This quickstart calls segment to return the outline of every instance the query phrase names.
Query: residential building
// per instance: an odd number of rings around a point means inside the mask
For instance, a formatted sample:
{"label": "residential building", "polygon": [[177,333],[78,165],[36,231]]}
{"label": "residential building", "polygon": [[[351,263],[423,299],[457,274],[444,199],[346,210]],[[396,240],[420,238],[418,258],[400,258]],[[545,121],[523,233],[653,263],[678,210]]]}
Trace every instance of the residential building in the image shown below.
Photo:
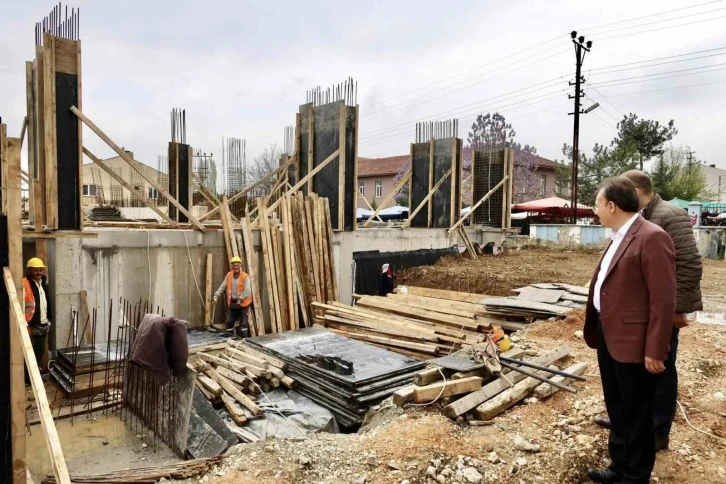
{"label": "residential building", "polygon": [[717,168],[715,164],[711,164],[709,165],[702,165],[701,168],[706,178],[707,186],[707,190],[711,196],[712,201],[726,203],[726,169]]}
{"label": "residential building", "polygon": [[[394,180],[395,175],[405,167],[410,165],[410,154],[383,158],[358,158],[358,181],[359,193],[358,208],[368,209],[362,197],[365,197],[369,204],[377,208],[388,195],[395,185]],[[535,174],[539,181],[539,190],[528,190],[518,187],[515,179],[514,193],[521,195],[514,198],[520,203],[526,201],[553,196],[560,192],[557,183],[555,165],[554,161],[538,156]],[[465,205],[472,203],[468,193],[462,198]],[[383,208],[388,208],[396,205],[395,199],[391,199]],[[561,194],[565,197],[569,196],[569,189],[565,188]],[[470,186],[467,182],[466,186]]]}
{"label": "residential building", "polygon": [[[394,178],[397,172],[405,166],[410,165],[410,155],[404,155],[382,158],[358,158],[358,182],[359,194],[357,208],[369,209],[362,197],[364,197],[370,205],[378,208],[394,187]],[[388,208],[397,205],[393,198],[381,208]]]}
{"label": "residential building", "polygon": [[[145,206],[143,202],[131,193],[95,163],[83,164],[83,206],[89,208],[105,204],[110,204],[120,207],[141,207]],[[158,205],[165,205],[166,201],[150,183],[135,170],[130,167],[122,158],[117,156],[103,161],[103,163],[127,183],[146,196],[149,200]],[[136,162],[145,175],[155,181],[164,189],[168,189],[168,176],[145,164]],[[132,157],[134,153],[129,153]]]}

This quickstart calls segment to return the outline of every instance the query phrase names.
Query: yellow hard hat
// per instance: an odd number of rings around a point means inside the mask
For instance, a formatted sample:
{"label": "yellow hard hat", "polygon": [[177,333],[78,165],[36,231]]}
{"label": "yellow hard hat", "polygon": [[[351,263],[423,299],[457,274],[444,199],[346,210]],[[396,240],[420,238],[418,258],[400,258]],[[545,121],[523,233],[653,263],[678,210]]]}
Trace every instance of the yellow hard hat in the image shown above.
{"label": "yellow hard hat", "polygon": [[39,258],[35,257],[28,260],[27,263],[26,267],[29,268],[45,268],[43,261]]}
{"label": "yellow hard hat", "polygon": [[235,256],[230,260],[230,263],[242,263],[241,257]]}

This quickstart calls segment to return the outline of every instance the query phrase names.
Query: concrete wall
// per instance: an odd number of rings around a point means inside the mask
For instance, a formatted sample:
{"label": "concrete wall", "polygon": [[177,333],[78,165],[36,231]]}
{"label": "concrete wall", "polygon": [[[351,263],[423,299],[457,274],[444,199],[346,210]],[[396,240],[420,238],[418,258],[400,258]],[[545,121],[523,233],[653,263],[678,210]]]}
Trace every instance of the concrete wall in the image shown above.
{"label": "concrete wall", "polygon": [[[119,297],[135,302],[149,301],[163,309],[165,313],[189,321],[191,326],[202,325],[204,318],[204,308],[195,281],[195,276],[203,298],[206,286],[206,255],[211,252],[213,256],[213,291],[217,288],[228,269],[221,231],[203,233],[196,231],[168,230],[151,230],[97,229],[99,236],[94,239],[65,238],[49,240],[47,264],[55,313],[55,342],[57,347],[65,347],[71,330],[71,307],[80,308],[80,290],[87,290],[89,310],[98,309],[97,340],[106,340],[110,308],[109,303],[113,301],[113,322],[111,334],[115,339]],[[217,320],[223,317],[223,306],[219,303],[215,315]]]}
{"label": "concrete wall", "polygon": [[[578,225],[530,225],[530,237],[516,236],[507,238],[507,245],[511,247],[516,246],[521,247],[531,245],[545,246],[566,249],[591,248],[602,249],[606,246],[609,239],[610,229],[600,226]],[[715,259],[724,257],[724,252],[726,248],[726,228],[720,227],[695,227],[693,231],[702,257]]]}
{"label": "concrete wall", "polygon": [[[341,303],[348,304],[352,303],[353,281],[353,253],[358,252],[376,250],[384,252],[426,249],[437,249],[449,247],[457,243],[463,245],[456,234],[449,237],[447,229],[411,229],[389,228],[357,229],[352,232],[334,232],[333,237],[333,247],[335,267],[338,272],[338,284]],[[493,241],[500,245],[504,238],[501,230],[472,228],[467,231],[473,243],[484,244]]]}

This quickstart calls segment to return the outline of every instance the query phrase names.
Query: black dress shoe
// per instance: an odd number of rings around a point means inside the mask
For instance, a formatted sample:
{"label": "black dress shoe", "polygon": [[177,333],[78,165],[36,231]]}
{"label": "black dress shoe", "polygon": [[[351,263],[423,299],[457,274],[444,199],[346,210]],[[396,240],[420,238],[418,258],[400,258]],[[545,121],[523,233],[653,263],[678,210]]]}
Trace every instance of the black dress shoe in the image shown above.
{"label": "black dress shoe", "polygon": [[594,422],[599,426],[606,429],[610,429],[612,428],[612,424],[609,418],[607,417],[600,417],[594,419]]}
{"label": "black dress shoe", "polygon": [[587,471],[587,475],[589,479],[595,482],[603,484],[613,484],[617,483],[621,478],[622,480],[622,475],[613,471],[610,469],[592,469]]}
{"label": "black dress shoe", "polygon": [[668,449],[669,445],[669,438],[667,437],[664,438],[660,437],[656,437],[655,440],[655,448],[656,452]]}

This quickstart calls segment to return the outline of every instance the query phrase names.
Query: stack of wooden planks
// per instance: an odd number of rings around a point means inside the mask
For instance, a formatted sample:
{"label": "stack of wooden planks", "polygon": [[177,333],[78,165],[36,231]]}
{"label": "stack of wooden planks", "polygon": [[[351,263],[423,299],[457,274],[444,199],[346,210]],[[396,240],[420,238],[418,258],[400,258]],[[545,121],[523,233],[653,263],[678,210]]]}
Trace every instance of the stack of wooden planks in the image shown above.
{"label": "stack of wooden planks", "polygon": [[243,426],[249,418],[262,416],[263,411],[256,403],[260,395],[280,386],[292,389],[296,386],[296,382],[284,373],[288,366],[284,362],[239,342],[229,341],[223,350],[218,350],[215,354],[202,352],[196,353],[195,359],[191,364],[192,369],[197,372],[196,386],[212,405],[225,407],[231,419],[239,426]]}
{"label": "stack of wooden planks", "polygon": [[[401,407],[409,403],[422,404],[442,403],[444,415],[454,420],[465,417],[469,420],[488,421],[525,399],[533,395],[540,400],[547,398],[557,392],[558,388],[518,372],[505,369],[501,372],[504,376],[494,375],[485,367],[467,371],[458,371],[440,366],[433,365],[414,376],[413,385],[402,388],[393,394],[393,403]],[[571,354],[571,347],[563,345],[526,361],[551,368],[557,368],[554,363]],[[555,376],[547,372],[528,369],[533,373],[558,383],[568,384],[573,380],[560,376]],[[563,371],[580,377],[587,370],[587,363],[574,363]],[[502,355],[516,359],[521,359],[525,353],[521,348],[515,347]]]}
{"label": "stack of wooden planks", "polygon": [[[299,192],[278,197],[272,204],[268,198],[258,198],[254,214],[249,212],[238,224],[231,219],[225,198],[222,203],[221,217],[223,221],[228,258],[237,255],[243,259],[243,270],[250,276],[254,306],[250,331],[252,336],[283,332],[311,326],[313,321],[312,302],[338,301],[337,273],[335,269],[331,245],[332,233],[328,199],[312,194],[305,196]],[[261,252],[255,252],[253,236],[259,232]],[[235,230],[242,230],[242,240],[238,244]],[[260,298],[263,291],[266,295],[266,303]],[[212,293],[208,283],[208,296]],[[260,290],[263,283],[265,291]]]}

